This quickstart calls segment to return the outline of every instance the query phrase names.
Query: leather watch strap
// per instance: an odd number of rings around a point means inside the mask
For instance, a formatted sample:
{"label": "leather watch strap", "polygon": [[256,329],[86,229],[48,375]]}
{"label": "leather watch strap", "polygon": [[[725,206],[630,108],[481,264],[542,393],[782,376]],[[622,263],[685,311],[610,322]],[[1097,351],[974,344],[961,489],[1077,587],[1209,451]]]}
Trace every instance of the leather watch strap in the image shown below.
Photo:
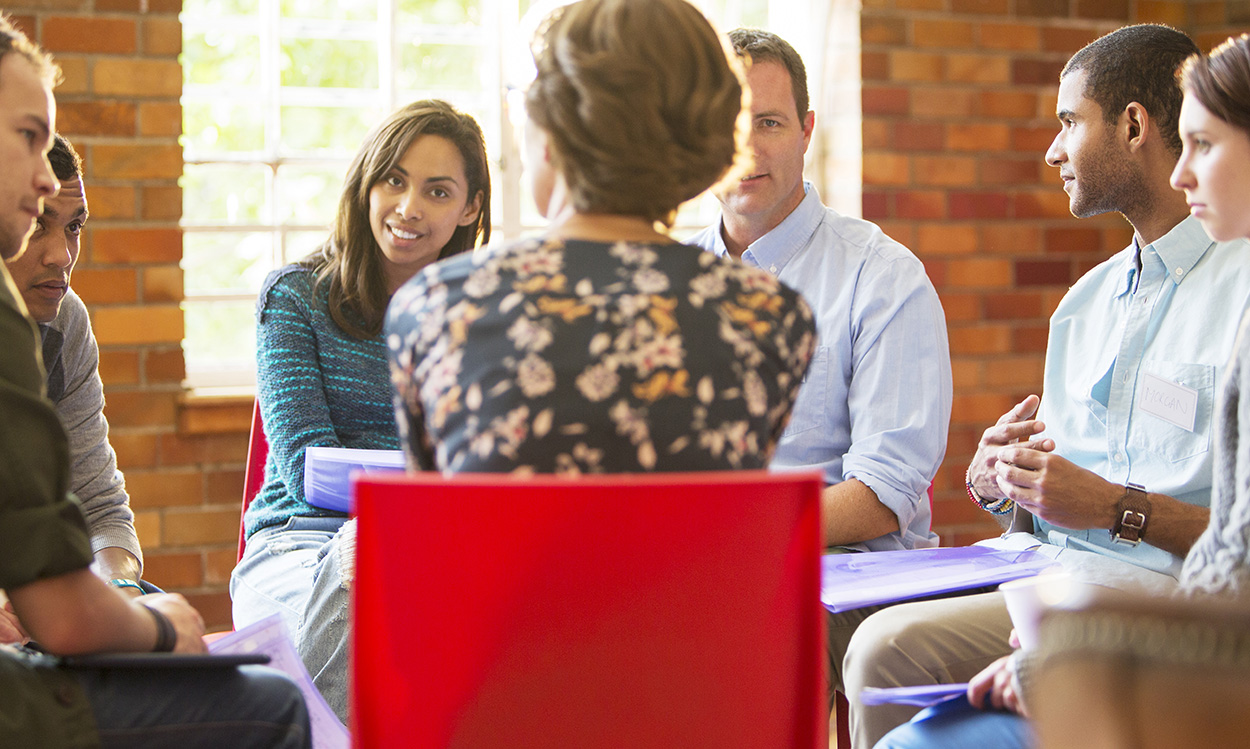
{"label": "leather watch strap", "polygon": [[1130,483],[1125,486],[1125,492],[1117,504],[1115,523],[1110,531],[1113,542],[1131,546],[1137,546],[1144,538],[1148,525],[1151,506],[1146,491],[1142,486]]}

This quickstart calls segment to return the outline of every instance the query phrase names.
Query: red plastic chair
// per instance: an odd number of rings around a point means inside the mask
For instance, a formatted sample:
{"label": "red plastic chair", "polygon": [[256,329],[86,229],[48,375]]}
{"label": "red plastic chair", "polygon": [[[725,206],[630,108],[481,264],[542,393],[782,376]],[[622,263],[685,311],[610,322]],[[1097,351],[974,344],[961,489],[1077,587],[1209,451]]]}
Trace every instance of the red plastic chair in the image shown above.
{"label": "red plastic chair", "polygon": [[358,544],[354,596],[352,734],[355,747],[763,747],[827,747],[828,712],[825,706],[824,612],[819,601],[819,477],[814,475],[725,472],[580,478],[420,475],[367,477],[357,480]]}
{"label": "red plastic chair", "polygon": [[245,550],[246,541],[243,518],[250,504],[263,486],[264,478],[264,471],[268,450],[258,398],[254,404],[245,471],[237,554],[237,559],[241,560]]}

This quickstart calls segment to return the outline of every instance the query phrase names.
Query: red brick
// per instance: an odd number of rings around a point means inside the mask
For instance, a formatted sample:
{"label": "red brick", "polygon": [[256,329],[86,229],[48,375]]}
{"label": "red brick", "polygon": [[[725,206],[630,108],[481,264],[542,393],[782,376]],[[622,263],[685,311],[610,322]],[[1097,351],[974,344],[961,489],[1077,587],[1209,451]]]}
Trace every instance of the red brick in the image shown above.
{"label": "red brick", "polygon": [[890,71],[889,58],[885,52],[862,52],[861,57],[861,76],[864,81],[885,81],[890,79]]}
{"label": "red brick", "polygon": [[1189,5],[1192,23],[1196,26],[1215,25],[1221,25],[1227,22],[1225,11],[1227,6],[1225,0],[1192,0]]}
{"label": "red brick", "polygon": [[135,134],[137,109],[134,103],[111,100],[109,101],[70,101],[58,106],[58,129],[64,133],[79,135],[132,136]]}
{"label": "red brick", "polygon": [[[981,366],[979,361],[961,357],[952,360],[952,381],[957,391],[964,391],[976,388],[982,384],[980,374]],[[953,319],[948,311],[947,316],[948,323]]]}
{"label": "red brick", "polygon": [[185,370],[184,355],[181,347],[164,350],[150,350],[145,353],[144,366],[144,374],[147,382],[165,384],[180,383],[185,377]]}
{"label": "red brick", "polygon": [[889,53],[889,63],[890,79],[896,81],[923,82],[937,82],[943,79],[945,57],[939,54],[923,53],[901,50],[896,50]]}
{"label": "red brick", "polygon": [[1004,218],[1009,216],[1010,200],[1006,195],[999,193],[977,192],[951,193],[949,200],[949,211],[952,219],[971,219]]}
{"label": "red brick", "polygon": [[1010,223],[986,223],[980,225],[980,249],[984,252],[1020,255],[1032,255],[1041,251],[1041,232],[1038,227],[1019,222]]}
{"label": "red brick", "polygon": [[1069,201],[1068,196],[1059,189],[1042,189],[1018,193],[1014,197],[1014,213],[1017,218],[1065,218],[1070,216]]}
{"label": "red brick", "polygon": [[1063,27],[1049,26],[1042,29],[1042,44],[1044,50],[1064,53],[1071,55],[1095,39],[1101,34],[1095,29],[1084,27]]}
{"label": "red brick", "polygon": [[1007,125],[998,123],[962,123],[947,130],[947,146],[950,150],[980,152],[1008,150],[1010,144],[1011,136],[1011,130]]}
{"label": "red brick", "polygon": [[901,10],[939,11],[944,9],[945,0],[895,0],[896,7]]}
{"label": "red brick", "polygon": [[895,193],[895,210],[894,214],[897,218],[918,219],[944,219],[946,215],[945,193],[938,191],[915,191],[903,190]]}
{"label": "red brick", "polygon": [[219,631],[228,631],[232,629],[232,606],[228,591],[224,589],[218,591],[208,592],[192,592],[187,590],[179,591],[186,597],[188,601],[201,615],[204,620],[206,631],[210,632]]}
{"label": "red brick", "polygon": [[148,303],[155,302],[181,302],[184,297],[181,268],[177,265],[166,265],[164,266],[151,266],[143,269],[142,284],[144,301]]}
{"label": "red brick", "polygon": [[232,464],[240,464],[245,460],[248,439],[246,434],[231,434],[185,437],[171,434],[161,436],[160,453],[163,464],[170,465],[182,465],[199,463]]}
{"label": "red brick", "polygon": [[1018,327],[1013,330],[1012,351],[1019,353],[1034,353],[1043,354],[1046,350],[1048,335],[1048,327],[1045,323]]}
{"label": "red brick", "polygon": [[872,185],[907,185],[910,180],[908,158],[904,155],[886,152],[865,152],[862,158],[863,182],[865,186]]}
{"label": "red brick", "polygon": [[141,217],[150,220],[159,220],[163,219],[176,221],[182,217],[182,191],[180,187],[176,185],[165,185],[145,186],[141,188]]}
{"label": "red brick", "polygon": [[94,6],[97,11],[111,11],[138,12],[144,9],[142,0],[95,0]]}
{"label": "red brick", "polygon": [[886,118],[878,117],[865,117],[862,122],[861,137],[861,147],[863,151],[878,150],[890,150],[892,139],[892,121]]}
{"label": "red brick", "polygon": [[905,88],[896,87],[864,86],[862,93],[862,107],[863,115],[904,115],[908,113],[910,101],[909,91]]}
{"label": "red brick", "polygon": [[1018,401],[1013,394],[979,392],[968,394],[956,394],[953,399],[952,413],[959,414],[964,423],[974,423],[988,426],[992,424],[1002,415],[1010,410]]}
{"label": "red brick", "polygon": [[924,265],[925,271],[931,282],[938,290],[943,290],[947,285],[947,261],[935,259],[931,257],[921,257],[922,264]]}
{"label": "red brick", "polygon": [[180,342],[184,335],[184,323],[181,308],[175,304],[163,305],[149,304],[140,306],[126,306],[106,307],[95,310],[93,316],[94,329],[101,346],[112,345],[126,345]]}
{"label": "red brick", "polygon": [[1045,233],[1045,252],[1050,253],[1080,253],[1099,252],[1102,248],[1102,232],[1096,228],[1076,227],[1048,228]]}
{"label": "red brick", "polygon": [[107,388],[116,385],[133,385],[140,383],[139,364],[139,356],[137,352],[131,351],[118,351],[102,350],[100,356],[99,373]]}
{"label": "red brick", "polygon": [[43,18],[41,44],[51,52],[74,52],[131,55],[136,51],[136,26],[134,21],[127,19],[54,16]]}
{"label": "red brick", "polygon": [[979,96],[979,113],[986,116],[1024,119],[1036,117],[1037,101],[1035,94],[1021,91],[995,91],[983,91]]}
{"label": "red brick", "polygon": [[[134,187],[130,185],[110,185],[106,186],[94,184],[90,176],[87,177],[87,196],[92,219],[131,219],[135,217],[136,205],[136,192]],[[181,213],[173,219],[180,218]]]}
{"label": "red brick", "polygon": [[170,424],[174,422],[176,394],[172,392],[167,393],[144,391],[109,392],[104,414],[114,428],[139,427],[150,427]]}
{"label": "red brick", "polygon": [[1007,83],[1011,81],[1011,65],[1008,57],[996,55],[982,55],[952,54],[947,57],[946,78],[951,81],[985,84],[1000,83]]}
{"label": "red brick", "polygon": [[1012,283],[1012,265],[1008,261],[993,259],[968,259],[947,261],[948,280],[951,287],[964,288],[1004,288]]}
{"label": "red brick", "polygon": [[1034,291],[1019,291],[986,295],[984,301],[986,319],[995,320],[1024,320],[1037,319],[1042,313],[1042,293]]}
{"label": "red brick", "polygon": [[1043,161],[1038,158],[989,158],[981,161],[981,183],[988,185],[1034,186],[1040,182]]}
{"label": "red brick", "polygon": [[145,555],[144,577],[165,590],[200,587],[204,581],[202,556],[198,553],[151,553]]}
{"label": "red brick", "polygon": [[932,122],[919,122],[911,120],[901,120],[894,125],[892,142],[895,149],[903,151],[942,151],[946,137],[946,129],[944,125]]}
{"label": "red brick", "polygon": [[956,13],[1005,15],[1009,12],[1009,6],[1007,0],[951,0],[951,10]]}
{"label": "red brick", "polygon": [[133,471],[126,472],[126,486],[131,499],[131,506],[137,509],[154,509],[172,506],[194,506],[203,503],[204,497],[202,473],[197,469],[178,469],[176,470],[151,470]]}
{"label": "red brick", "polygon": [[209,503],[224,504],[234,501],[241,500],[241,495],[244,484],[244,473],[243,468],[235,469],[210,470],[205,472],[207,488],[205,501]]}
{"label": "red brick", "polygon": [[1075,16],[1083,18],[1089,18],[1119,21],[1129,21],[1129,11],[1130,5],[1129,0],[1075,0]]}
{"label": "red brick", "polygon": [[1017,260],[1015,264],[1015,282],[1017,286],[1060,285],[1071,285],[1075,280],[1070,262],[1066,260]]}
{"label": "red brick", "polygon": [[920,254],[967,254],[977,251],[977,231],[973,224],[942,223],[938,224],[923,224],[918,229],[916,245],[913,249]]}
{"label": "red brick", "polygon": [[122,180],[135,179],[165,179],[176,180],[181,176],[183,166],[181,146],[175,142],[99,144],[90,146],[89,155],[90,174],[108,175],[108,179]]}
{"label": "red brick", "polygon": [[182,50],[182,28],[177,16],[173,17],[153,17],[145,18],[142,23],[143,54],[150,56],[157,56],[176,57]]}
{"label": "red brick", "polygon": [[964,88],[930,87],[921,87],[911,90],[911,113],[916,116],[925,117],[954,117],[965,120],[974,109],[976,98],[973,90]]}
{"label": "red brick", "polygon": [[973,24],[962,21],[941,19],[918,18],[912,21],[912,34],[913,44],[918,47],[939,48],[964,48],[971,47],[973,43]]}
{"label": "red brick", "polygon": [[225,549],[221,550],[205,552],[205,584],[228,584],[233,570],[237,562],[237,551],[233,549]]}
{"label": "red brick", "polygon": [[165,511],[163,518],[162,541],[166,547],[191,546],[228,543],[237,538],[239,517],[237,508],[202,509],[182,511]]}
{"label": "red brick", "polygon": [[56,61],[62,72],[61,82],[55,87],[55,94],[59,100],[71,95],[88,93],[89,87],[89,79],[87,59],[83,56],[79,56],[68,54],[58,54]]}
{"label": "red brick", "polygon": [[72,273],[71,284],[89,307],[99,304],[134,303],[137,299],[137,274],[133,268],[110,268],[80,267]]}
{"label": "red brick", "polygon": [[863,218],[870,220],[879,220],[889,217],[889,200],[888,196],[882,193],[877,193],[865,191],[862,195],[861,200]]}
{"label": "red brick", "polygon": [[[953,322],[970,322],[979,320],[981,315],[981,295],[976,293],[964,293],[946,292],[941,295],[941,302],[948,325]],[[952,361],[952,366],[956,365],[956,361]],[[967,364],[961,360],[960,364]]]}
{"label": "red brick", "polygon": [[1011,82],[1017,85],[1058,85],[1059,75],[1062,70],[1064,62],[1050,60],[1030,59],[1018,59],[1011,62]]}
{"label": "red brick", "polygon": [[99,263],[178,263],[182,256],[182,230],[175,228],[101,228],[95,230],[93,236],[93,261]]}
{"label": "red brick", "polygon": [[1123,249],[1129,245],[1133,236],[1133,230],[1126,220],[1119,226],[1108,227],[1103,229],[1103,238],[1102,247],[1103,251],[1109,255],[1119,251]]}
{"label": "red brick", "polygon": [[976,181],[977,158],[969,156],[933,156],[926,155],[914,157],[912,167],[914,180],[919,186],[972,187]]}
{"label": "red brick", "polygon": [[118,458],[118,464],[124,471],[135,468],[155,467],[157,460],[157,435],[149,433],[134,433],[119,431],[110,432],[109,440]]}
{"label": "red brick", "polygon": [[949,343],[952,357],[960,355],[1003,354],[1011,351],[1011,328],[1006,325],[982,324],[975,327],[966,327],[952,328],[949,332]]}
{"label": "red brick", "polygon": [[992,365],[986,368],[986,385],[992,387],[1032,388],[1039,387],[1042,381],[1044,357],[1033,355],[1031,356],[1001,357],[996,359]]}
{"label": "red brick", "polygon": [[171,136],[176,137],[182,134],[182,114],[181,105],[176,101],[145,101],[139,103],[139,135],[144,136]]}
{"label": "red brick", "polygon": [[983,23],[980,29],[980,45],[985,48],[1018,51],[1030,51],[1037,50],[1040,45],[1040,34],[1037,26],[1029,24],[1007,23]]}
{"label": "red brick", "polygon": [[1030,16],[1050,19],[1067,17],[1069,13],[1069,0],[1017,0],[1016,13],[1020,16]]}
{"label": "red brick", "polygon": [[862,14],[860,19],[861,33],[860,40],[862,44],[867,45],[879,44],[884,45],[902,45],[906,43],[906,22],[900,18],[866,14]]}

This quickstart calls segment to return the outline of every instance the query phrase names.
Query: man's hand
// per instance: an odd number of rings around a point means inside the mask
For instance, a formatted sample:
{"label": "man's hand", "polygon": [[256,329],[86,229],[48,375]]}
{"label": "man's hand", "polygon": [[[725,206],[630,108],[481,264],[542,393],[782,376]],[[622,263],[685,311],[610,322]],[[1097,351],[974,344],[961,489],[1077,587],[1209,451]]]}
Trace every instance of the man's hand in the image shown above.
{"label": "man's hand", "polygon": [[0,644],[21,644],[29,640],[29,636],[22,627],[10,603],[0,590],[0,599],[3,603],[0,607]]}
{"label": "man's hand", "polygon": [[984,432],[970,466],[969,477],[977,494],[987,500],[996,499],[1006,496],[1000,487],[995,467],[1000,459],[1000,451],[1008,445],[1017,444],[1037,450],[1048,452],[1054,449],[1054,441],[1048,438],[1030,441],[1031,437],[1043,431],[1045,427],[1044,423],[1032,419],[1040,403],[1040,398],[1035,395],[1029,395],[1000,418],[996,423]]}
{"label": "man's hand", "polygon": [[166,616],[174,626],[177,636],[174,652],[183,653],[202,653],[207,651],[202,638],[204,631],[203,617],[178,593],[171,594],[150,594],[137,599],[136,603],[155,609]]}
{"label": "man's hand", "polygon": [[[967,693],[968,700],[975,707],[982,709],[992,706],[996,708],[1008,710],[1027,717],[1028,713],[1020,697],[1020,687],[1014,670],[1011,665],[1011,656],[1004,656],[994,662],[979,673],[970,681]],[[989,699],[989,705],[985,704],[987,695]]]}
{"label": "man's hand", "polygon": [[1017,445],[1000,448],[995,466],[996,495],[1009,497],[1025,510],[1051,524],[1068,529],[1110,529],[1116,521],[1116,505],[1124,492],[1124,487],[1109,482],[1092,472],[1076,465],[1064,458],[1049,452]]}

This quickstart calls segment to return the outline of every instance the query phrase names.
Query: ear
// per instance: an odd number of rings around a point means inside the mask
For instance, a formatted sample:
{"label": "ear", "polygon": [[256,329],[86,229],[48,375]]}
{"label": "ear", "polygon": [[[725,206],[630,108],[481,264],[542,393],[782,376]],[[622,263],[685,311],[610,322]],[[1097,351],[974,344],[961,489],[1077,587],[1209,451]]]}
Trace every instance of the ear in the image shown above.
{"label": "ear", "polygon": [[1144,147],[1151,133],[1153,124],[1147,111],[1140,103],[1134,101],[1129,103],[1121,115],[1120,128],[1125,135],[1127,144],[1130,151],[1137,151]]}
{"label": "ear", "polygon": [[467,203],[461,218],[458,222],[458,226],[467,226],[477,221],[479,215],[481,210],[483,198],[483,191],[478,190],[473,199]]}
{"label": "ear", "polygon": [[814,111],[809,110],[802,119],[802,123],[804,138],[805,150],[810,143],[814,129],[815,115]]}

